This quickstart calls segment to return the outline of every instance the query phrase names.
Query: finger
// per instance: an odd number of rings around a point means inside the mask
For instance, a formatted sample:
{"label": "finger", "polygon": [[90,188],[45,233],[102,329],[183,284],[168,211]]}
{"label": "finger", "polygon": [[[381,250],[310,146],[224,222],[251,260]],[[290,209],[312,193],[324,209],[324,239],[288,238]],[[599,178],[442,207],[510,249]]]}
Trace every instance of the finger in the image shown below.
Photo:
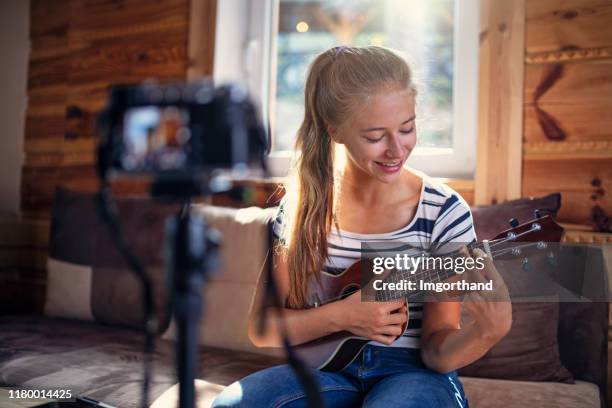
{"label": "finger", "polygon": [[465,297],[469,300],[466,301],[473,303],[477,303],[486,301],[486,300],[479,291],[473,291],[475,292],[471,292]]}
{"label": "finger", "polygon": [[393,324],[391,325],[387,325],[382,327],[379,331],[380,335],[381,334],[392,336],[400,336],[402,333],[402,325]]}
{"label": "finger", "polygon": [[404,304],[405,302],[402,300],[398,301],[395,301],[382,303],[383,307],[382,310],[387,313],[390,313],[401,308]]}
{"label": "finger", "polygon": [[482,250],[478,249],[478,256],[483,258],[484,264],[484,269],[483,271],[487,279],[493,280],[493,293],[490,294],[495,294],[503,300],[509,300],[509,293],[507,285],[505,281],[495,266],[491,258],[485,254]]}
{"label": "finger", "polygon": [[396,309],[390,311],[390,314],[396,314],[400,313],[407,314],[407,307],[404,305],[402,305],[402,306]]}
{"label": "finger", "polygon": [[395,340],[397,336],[377,335],[375,335],[371,337],[371,339],[379,342],[380,343],[387,345],[391,345]]}
{"label": "finger", "polygon": [[487,282],[481,271],[475,268],[471,269],[467,269],[465,274],[465,278],[468,282],[475,283],[487,283]]}
{"label": "finger", "polygon": [[458,252],[463,257],[471,257],[470,251],[466,245],[465,245],[461,247]]}
{"label": "finger", "polygon": [[388,316],[387,323],[390,324],[402,324],[408,321],[408,316],[404,313],[394,313]]}
{"label": "finger", "polygon": [[472,268],[468,270],[468,275],[470,279],[474,282],[479,283],[488,283],[486,272],[489,268],[494,268],[494,267],[490,259],[484,252],[479,249],[474,249],[474,259],[482,259],[483,264],[483,268],[479,269],[478,267]]}
{"label": "finger", "polygon": [[484,263],[484,267],[482,270],[483,275],[489,279],[493,280],[494,286],[496,283],[501,284],[505,282],[502,277],[497,270],[493,263],[492,259],[483,251],[479,248],[474,250],[474,254],[479,258],[483,258],[482,259]]}

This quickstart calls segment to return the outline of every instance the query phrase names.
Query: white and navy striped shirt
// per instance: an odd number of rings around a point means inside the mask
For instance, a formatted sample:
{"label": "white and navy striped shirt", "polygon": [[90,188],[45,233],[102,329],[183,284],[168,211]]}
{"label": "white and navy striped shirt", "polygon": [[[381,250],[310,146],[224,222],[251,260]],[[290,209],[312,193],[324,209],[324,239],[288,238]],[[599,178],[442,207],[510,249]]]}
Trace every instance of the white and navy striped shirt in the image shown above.
{"label": "white and navy striped shirt", "polygon": [[[354,263],[361,259],[362,242],[371,241],[378,241],[406,243],[425,249],[450,243],[470,243],[476,240],[471,213],[468,205],[459,194],[449,187],[423,174],[419,174],[423,179],[419,203],[414,216],[409,224],[397,230],[385,233],[365,234],[359,234],[333,228],[328,237],[328,258],[321,273],[326,274],[339,275]],[[409,324],[402,336],[388,347],[400,347],[419,348],[421,332],[423,308],[423,303],[409,303]],[[273,226],[275,236],[280,238],[283,225],[283,205],[282,203]],[[371,340],[370,344],[381,346],[387,345]],[[313,279],[310,284],[316,285],[317,280]]]}

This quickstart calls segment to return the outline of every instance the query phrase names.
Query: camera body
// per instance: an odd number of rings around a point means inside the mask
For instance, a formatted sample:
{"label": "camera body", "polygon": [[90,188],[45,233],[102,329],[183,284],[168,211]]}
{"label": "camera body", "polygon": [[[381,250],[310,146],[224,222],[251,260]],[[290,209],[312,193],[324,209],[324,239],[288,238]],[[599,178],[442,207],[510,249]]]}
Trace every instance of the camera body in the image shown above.
{"label": "camera body", "polygon": [[191,186],[189,195],[196,195],[223,189],[220,183],[210,183],[216,176],[231,174],[238,178],[244,178],[247,174],[260,173],[265,169],[264,157],[268,144],[266,133],[258,119],[256,108],[250,101],[244,88],[236,85],[214,86],[211,81],[203,80],[189,83],[161,85],[151,82],[133,86],[115,86],[111,91],[108,106],[98,119],[102,138],[98,153],[100,175],[104,179],[109,176],[149,176],[158,184],[164,184],[164,195],[172,195],[173,188],[177,195],[184,195],[186,186]]}

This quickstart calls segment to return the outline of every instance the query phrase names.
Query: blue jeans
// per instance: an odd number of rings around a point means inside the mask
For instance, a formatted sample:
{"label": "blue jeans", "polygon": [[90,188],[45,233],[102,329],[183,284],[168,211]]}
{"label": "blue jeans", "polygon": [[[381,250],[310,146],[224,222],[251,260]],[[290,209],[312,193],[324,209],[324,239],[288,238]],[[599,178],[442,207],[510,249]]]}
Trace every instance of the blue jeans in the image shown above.
{"label": "blue jeans", "polygon": [[[461,384],[455,372],[440,374],[425,367],[422,362],[419,350],[415,349],[383,347],[366,345],[358,357],[342,371],[333,373],[314,370],[313,374],[317,380],[324,404],[327,408],[344,407],[365,407],[369,408],[382,407],[412,407],[416,408],[445,407],[456,407],[467,408],[468,404]],[[258,371],[228,386],[214,401],[213,407],[253,407],[257,408],[306,407],[306,398],[301,386],[291,368],[285,364]]]}

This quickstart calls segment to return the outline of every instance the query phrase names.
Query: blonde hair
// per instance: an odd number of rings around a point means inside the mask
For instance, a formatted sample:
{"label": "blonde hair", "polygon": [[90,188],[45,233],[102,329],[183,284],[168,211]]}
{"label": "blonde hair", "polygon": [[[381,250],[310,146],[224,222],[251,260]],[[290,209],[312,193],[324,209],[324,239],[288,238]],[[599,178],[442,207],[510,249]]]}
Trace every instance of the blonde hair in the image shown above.
{"label": "blonde hair", "polygon": [[328,255],[327,237],[331,230],[333,220],[335,184],[334,164],[335,144],[327,130],[327,126],[339,129],[346,123],[359,105],[367,101],[368,96],[385,89],[406,89],[416,93],[410,68],[404,58],[394,51],[380,46],[352,47],[343,46],[332,48],[318,55],[310,66],[305,86],[305,112],[303,121],[298,131],[295,148],[298,154],[290,180],[286,187],[284,226],[279,247],[286,259],[289,272],[289,293],[287,301],[289,307],[301,308],[307,305],[308,282],[313,273],[317,279]]}

